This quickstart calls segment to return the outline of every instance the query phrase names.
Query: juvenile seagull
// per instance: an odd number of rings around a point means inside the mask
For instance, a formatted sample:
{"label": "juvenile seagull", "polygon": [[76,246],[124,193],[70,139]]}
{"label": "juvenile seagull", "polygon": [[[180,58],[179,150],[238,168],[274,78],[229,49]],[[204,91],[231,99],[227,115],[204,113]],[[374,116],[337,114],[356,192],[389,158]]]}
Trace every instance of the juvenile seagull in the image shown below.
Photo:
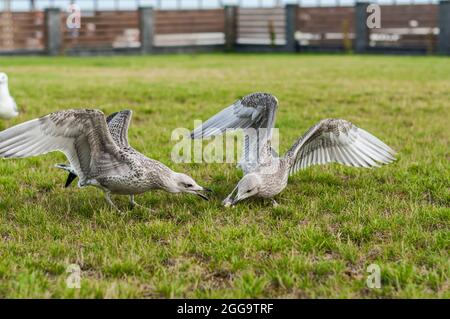
{"label": "juvenile seagull", "polygon": [[244,133],[243,155],[239,162],[239,167],[244,171],[244,176],[222,204],[226,206],[234,205],[244,199],[254,196],[264,198],[272,198],[273,205],[278,205],[273,198],[286,187],[289,176],[312,165],[325,164],[335,162],[349,166],[370,168],[382,164],[387,164],[395,160],[393,150],[373,135],[345,120],[339,119],[324,119],[312,127],[301,137],[296,141],[284,156],[278,156],[271,146],[271,140],[278,104],[278,100],[272,95],[265,93],[255,93],[248,95],[226,108],[192,131],[191,138],[204,138],[221,134],[226,130],[243,129]]}
{"label": "juvenile seagull", "polygon": [[8,76],[4,73],[0,73],[0,118],[7,119],[13,118],[19,114],[18,111],[17,106],[13,98],[10,94],[8,86]]}
{"label": "juvenile seagull", "polygon": [[[104,114],[98,110],[68,110],[55,112],[43,117],[26,122],[0,132],[0,157],[7,158],[21,158],[39,155],[54,151],[62,151],[69,161],[74,172],[80,179],[78,183],[78,187],[94,186],[103,190],[107,201],[112,207],[119,211],[110,198],[110,194],[130,195],[130,204],[135,207],[134,195],[146,192],[152,189],[161,189],[171,193],[191,193],[207,199],[201,192],[207,189],[200,186],[189,176],[175,172],[160,162],[146,157],[129,146],[127,137],[128,127],[132,115],[132,111],[122,111],[119,115],[126,118],[116,126],[108,128]],[[113,137],[109,130],[118,132]]]}

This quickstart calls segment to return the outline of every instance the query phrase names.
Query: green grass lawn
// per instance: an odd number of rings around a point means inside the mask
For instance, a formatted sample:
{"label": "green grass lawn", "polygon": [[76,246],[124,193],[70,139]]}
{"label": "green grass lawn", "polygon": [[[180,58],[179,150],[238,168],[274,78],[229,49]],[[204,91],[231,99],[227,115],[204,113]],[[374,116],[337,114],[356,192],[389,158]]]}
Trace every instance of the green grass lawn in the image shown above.
{"label": "green grass lawn", "polygon": [[[196,55],[184,56],[69,58],[0,58],[0,70],[9,74],[11,91],[22,113],[13,120],[0,122],[0,129],[58,110],[70,108],[98,108],[108,113],[127,108],[135,110],[129,140],[135,148],[179,171],[189,173],[200,183],[215,190],[211,202],[206,202],[192,195],[172,195],[157,191],[136,197],[138,202],[155,210],[136,209],[121,215],[110,209],[100,191],[94,188],[63,188],[66,176],[52,165],[66,160],[59,152],[28,159],[0,161],[0,297],[113,298],[209,297],[372,298],[450,297],[450,123],[450,59],[442,57],[401,57],[314,55]],[[231,209],[222,208],[220,202],[233,188],[242,174],[231,164],[172,164],[169,156],[175,142],[170,140],[172,129],[179,127],[193,128],[194,119],[206,119],[241,96],[256,91],[267,91],[277,96],[280,102],[276,125],[280,130],[280,150],[283,154],[298,137],[319,120],[330,117],[344,118],[376,135],[399,153],[397,162],[374,170],[355,169],[338,165],[316,166],[300,172],[290,179],[287,189],[276,198],[280,206],[276,208],[258,200],[246,201]],[[78,263],[82,271],[81,290],[66,287],[66,266]],[[370,289],[366,286],[367,268],[373,262],[381,267],[381,289]],[[115,196],[114,200],[123,208],[127,208],[128,198]]]}

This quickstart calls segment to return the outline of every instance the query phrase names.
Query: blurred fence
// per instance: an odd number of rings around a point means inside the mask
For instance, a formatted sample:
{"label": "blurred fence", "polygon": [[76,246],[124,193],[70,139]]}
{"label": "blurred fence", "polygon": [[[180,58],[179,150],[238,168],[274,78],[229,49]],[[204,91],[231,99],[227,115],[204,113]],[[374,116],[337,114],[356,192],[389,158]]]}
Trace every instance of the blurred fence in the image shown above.
{"label": "blurred fence", "polygon": [[284,8],[238,8],[237,15],[237,38],[236,40],[238,44],[255,44],[278,45],[285,45],[285,13]]}
{"label": "blurred fence", "polygon": [[307,7],[296,5],[288,5],[280,7],[254,8],[231,6],[211,9],[167,10],[141,7],[137,10],[85,10],[81,12],[81,28],[69,28],[66,23],[70,13],[57,9],[35,10],[24,12],[0,11],[0,54],[105,54],[128,53],[191,52],[218,50],[251,51],[257,52],[262,51],[344,51],[369,52],[437,53],[450,54],[450,2],[442,1],[438,4],[418,4],[380,5],[381,13],[381,28],[367,28],[367,3],[358,3],[352,6]]}
{"label": "blurred fence", "polygon": [[296,38],[301,48],[308,50],[351,50],[353,46],[353,41],[355,37],[354,27],[355,29],[355,12],[354,7],[308,7],[306,8],[298,9],[297,24],[297,31]]}
{"label": "blurred fence", "polygon": [[431,53],[436,51],[439,31],[439,6],[431,4],[425,4],[421,5],[404,5],[400,6],[388,5],[381,6],[382,18],[382,24],[380,29],[370,29],[369,38],[369,46],[372,48],[410,50],[421,50]]}
{"label": "blurred fence", "polygon": [[136,48],[140,47],[139,33],[140,35],[138,13],[137,11],[97,11],[82,17],[83,21],[79,29],[76,28],[70,29],[66,27],[67,13],[60,13],[61,19],[60,25],[61,27],[62,40],[61,47],[63,52],[73,49],[94,48]]}
{"label": "blurred fence", "polygon": [[174,46],[201,45],[223,45],[225,42],[225,18],[223,9],[212,9],[208,10],[155,10],[155,28],[154,43],[155,47]]}
{"label": "blurred fence", "polygon": [[44,39],[45,35],[44,18],[44,12],[0,12],[0,51],[13,51],[22,49],[26,49],[35,51],[44,50],[45,48],[45,43]]}

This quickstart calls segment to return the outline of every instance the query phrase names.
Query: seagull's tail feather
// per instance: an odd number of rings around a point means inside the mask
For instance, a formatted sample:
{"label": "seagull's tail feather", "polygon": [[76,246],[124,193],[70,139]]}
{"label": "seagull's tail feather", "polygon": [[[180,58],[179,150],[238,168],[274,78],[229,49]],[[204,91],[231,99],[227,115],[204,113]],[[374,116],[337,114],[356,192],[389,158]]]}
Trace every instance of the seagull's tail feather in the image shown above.
{"label": "seagull's tail feather", "polygon": [[69,173],[69,174],[66,181],[65,186],[65,188],[69,187],[72,182],[77,178],[77,175],[73,174],[74,173]]}
{"label": "seagull's tail feather", "polygon": [[73,181],[77,178],[77,175],[75,171],[71,165],[63,164],[56,164],[55,167],[58,168],[62,169],[69,172],[65,185],[65,188],[69,187]]}

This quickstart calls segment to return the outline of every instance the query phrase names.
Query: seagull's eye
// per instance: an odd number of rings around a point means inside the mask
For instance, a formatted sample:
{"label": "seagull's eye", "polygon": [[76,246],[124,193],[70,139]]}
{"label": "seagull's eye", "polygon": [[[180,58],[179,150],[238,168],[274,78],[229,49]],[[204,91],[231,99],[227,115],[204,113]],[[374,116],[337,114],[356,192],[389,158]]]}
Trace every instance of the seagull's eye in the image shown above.
{"label": "seagull's eye", "polygon": [[250,193],[251,192],[251,188],[249,191],[248,189],[246,193]]}
{"label": "seagull's eye", "polygon": [[187,188],[193,187],[193,185],[189,183],[183,183],[183,185],[186,189]]}

